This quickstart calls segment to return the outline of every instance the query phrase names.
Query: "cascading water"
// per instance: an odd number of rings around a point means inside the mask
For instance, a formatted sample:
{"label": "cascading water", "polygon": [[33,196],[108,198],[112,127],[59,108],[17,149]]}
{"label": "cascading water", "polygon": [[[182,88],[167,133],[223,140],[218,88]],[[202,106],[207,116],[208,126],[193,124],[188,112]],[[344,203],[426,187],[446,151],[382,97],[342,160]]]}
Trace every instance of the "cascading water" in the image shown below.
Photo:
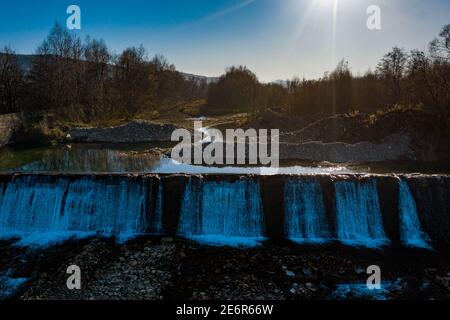
{"label": "cascading water", "polygon": [[258,240],[262,240],[264,235],[264,224],[261,195],[259,185],[253,181],[217,182],[190,179],[185,191],[182,204],[178,233],[183,236],[207,243],[212,244],[241,245],[254,245],[258,243]]}
{"label": "cascading water", "polygon": [[[315,243],[330,240],[338,240],[347,244],[374,247],[388,243],[384,230],[375,178],[363,181],[349,180],[335,181],[335,211],[325,213],[325,194],[316,178],[303,176],[285,181],[283,204],[264,213],[261,189],[258,179],[248,178],[213,180],[192,176],[186,186],[180,205],[180,211],[167,217],[169,225],[178,224],[177,234],[212,244],[245,245],[256,245],[265,235],[264,215],[280,214],[284,206],[284,233],[289,239],[302,243]],[[139,234],[164,234],[163,221],[164,197],[170,196],[171,188],[179,188],[179,185],[167,186],[156,176],[147,177],[107,176],[55,176],[25,175],[21,176],[3,176],[0,181],[0,238],[22,237],[18,244],[27,245],[46,245],[72,238],[94,235],[117,236],[121,241]],[[403,245],[429,248],[427,235],[422,232],[415,202],[406,181],[399,181],[399,228]],[[179,214],[179,221],[171,221]]]}
{"label": "cascading water", "polygon": [[421,230],[420,220],[419,220],[415,201],[411,193],[408,183],[402,180],[399,183],[399,203],[400,225],[400,231],[402,243],[406,246],[425,248],[430,249],[429,240],[428,236]]}
{"label": "cascading water", "polygon": [[316,180],[289,180],[285,185],[284,203],[285,213],[285,232],[288,238],[296,242],[305,243],[320,243],[330,239],[329,227],[327,223],[325,212],[323,196],[321,185]]}
{"label": "cascading water", "polygon": [[337,233],[338,240],[351,245],[360,245],[370,247],[377,247],[389,242],[385,235],[377,190],[376,185],[376,181],[373,179],[366,182],[340,181],[335,182],[336,198],[336,211]]}
{"label": "cascading water", "polygon": [[163,188],[161,183],[160,182],[158,183],[156,201],[152,202],[154,203],[154,207],[151,211],[149,227],[149,231],[154,234],[158,235],[164,233],[163,220]]}
{"label": "cascading water", "polygon": [[[84,237],[91,234],[114,235],[121,239],[125,239],[134,235],[148,231],[150,222],[147,217],[147,200],[149,185],[145,179],[134,180],[126,179],[119,179],[112,177],[99,179],[87,177],[72,179],[57,177],[31,176],[20,176],[6,183],[0,201],[0,237],[20,236],[24,238],[18,244],[44,245],[74,237]],[[160,213],[154,211],[153,216],[159,217]],[[156,211],[160,207],[156,205]]]}

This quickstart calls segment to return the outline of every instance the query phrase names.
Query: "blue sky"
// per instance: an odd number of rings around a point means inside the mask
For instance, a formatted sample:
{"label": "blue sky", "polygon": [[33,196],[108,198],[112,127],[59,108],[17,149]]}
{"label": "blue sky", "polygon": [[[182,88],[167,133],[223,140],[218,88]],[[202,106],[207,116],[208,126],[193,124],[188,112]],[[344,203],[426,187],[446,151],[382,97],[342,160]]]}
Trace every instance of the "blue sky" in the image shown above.
{"label": "blue sky", "polygon": [[[294,77],[319,78],[324,72],[333,68],[340,59],[345,58],[354,72],[363,72],[369,68],[373,69],[382,55],[395,45],[408,49],[425,49],[429,41],[438,34],[442,26],[450,22],[450,0],[338,0],[335,25],[333,19],[334,0],[130,0],[125,1],[111,0],[107,1],[65,0],[17,0],[0,3],[0,46],[9,45],[19,53],[32,53],[44,38],[56,20],[65,25],[67,7],[72,4],[80,6],[82,14],[82,31],[76,31],[83,39],[86,35],[104,39],[112,50],[118,53],[127,46],[144,44],[150,56],[159,53],[163,54],[182,71],[211,76],[221,75],[226,67],[237,64],[244,64],[254,71],[263,82]],[[382,30],[370,32],[366,27],[366,8],[372,4],[378,5],[381,9]]]}

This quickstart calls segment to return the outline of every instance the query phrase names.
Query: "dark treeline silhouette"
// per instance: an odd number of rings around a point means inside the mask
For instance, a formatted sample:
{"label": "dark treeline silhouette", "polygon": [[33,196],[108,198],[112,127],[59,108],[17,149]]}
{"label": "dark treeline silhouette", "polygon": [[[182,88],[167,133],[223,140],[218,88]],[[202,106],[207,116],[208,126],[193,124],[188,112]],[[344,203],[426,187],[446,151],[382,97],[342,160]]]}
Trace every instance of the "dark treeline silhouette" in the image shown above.
{"label": "dark treeline silhouette", "polygon": [[283,84],[261,84],[253,72],[243,66],[229,67],[217,82],[208,85],[205,80],[188,80],[160,55],[148,60],[143,46],[127,48],[119,55],[113,55],[103,41],[88,38],[84,41],[56,24],[45,41],[39,46],[30,66],[26,69],[11,49],[5,47],[0,55],[0,113],[48,110],[57,110],[64,119],[88,122],[106,118],[131,118],[138,113],[156,110],[162,105],[175,104],[206,98],[206,111],[218,113],[248,112],[254,115],[271,107],[282,107],[293,114],[304,116],[324,116],[354,111],[371,112],[396,105],[409,106],[419,106],[448,115],[450,111],[450,24],[444,27],[437,38],[430,43],[428,53],[417,50],[408,52],[396,46],[381,59],[375,71],[367,71],[363,76],[352,74],[347,61],[342,60],[333,71],[316,80],[310,80],[295,78]]}
{"label": "dark treeline silhouette", "polygon": [[127,48],[119,55],[113,55],[103,41],[89,38],[83,41],[56,23],[47,38],[39,47],[28,69],[20,63],[19,59],[12,50],[6,47],[0,55],[0,113],[48,110],[57,110],[67,119],[73,120],[90,121],[97,119],[120,117],[133,117],[139,111],[155,110],[155,106],[204,97],[207,88],[206,81],[185,79],[163,56],[158,55],[149,61],[143,46]]}
{"label": "dark treeline silhouette", "polygon": [[325,115],[354,111],[371,112],[394,105],[415,106],[421,105],[448,113],[450,108],[450,24],[443,28],[438,38],[432,41],[428,52],[414,50],[409,53],[402,49],[395,47],[382,58],[374,72],[370,71],[360,77],[352,74],[347,61],[342,60],[333,72],[327,73],[321,78],[317,80],[308,80],[296,78],[286,82],[286,85],[274,84],[261,84],[253,73],[243,66],[229,68],[216,84],[212,85],[208,93],[208,106],[213,109],[233,112],[240,111],[251,112],[260,111],[268,107],[284,107],[294,114],[306,116]]}

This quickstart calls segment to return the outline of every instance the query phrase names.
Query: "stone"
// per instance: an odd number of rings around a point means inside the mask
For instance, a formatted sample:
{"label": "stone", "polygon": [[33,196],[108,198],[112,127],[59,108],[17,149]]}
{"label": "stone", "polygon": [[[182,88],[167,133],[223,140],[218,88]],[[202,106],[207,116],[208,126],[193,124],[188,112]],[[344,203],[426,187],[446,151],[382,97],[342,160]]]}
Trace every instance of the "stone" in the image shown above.
{"label": "stone", "polygon": [[365,269],[361,267],[355,267],[354,269],[355,273],[359,275],[365,273]]}
{"label": "stone", "polygon": [[291,277],[295,277],[295,273],[291,271],[287,270],[285,272],[286,276]]}
{"label": "stone", "polygon": [[164,237],[161,239],[161,243],[171,243],[175,240],[173,238],[169,237]]}

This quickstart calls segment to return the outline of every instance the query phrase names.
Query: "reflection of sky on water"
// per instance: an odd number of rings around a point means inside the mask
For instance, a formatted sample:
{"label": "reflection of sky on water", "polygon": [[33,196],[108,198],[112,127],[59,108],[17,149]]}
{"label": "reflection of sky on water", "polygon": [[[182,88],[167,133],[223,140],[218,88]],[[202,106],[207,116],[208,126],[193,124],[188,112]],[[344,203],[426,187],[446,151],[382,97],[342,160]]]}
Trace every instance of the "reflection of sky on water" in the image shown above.
{"label": "reflection of sky on water", "polygon": [[233,166],[223,167],[199,166],[181,163],[172,159],[164,158],[159,161],[158,165],[154,168],[152,172],[157,173],[175,173],[198,174],[250,174],[263,175],[286,174],[338,174],[355,173],[353,171],[341,166],[329,167],[311,167],[297,166],[274,168],[276,167],[237,167]]}
{"label": "reflection of sky on water", "polygon": [[162,157],[152,152],[135,152],[124,149],[117,149],[92,146],[58,146],[58,147],[17,150],[6,149],[0,150],[0,171],[7,172],[55,172],[78,173],[124,173],[128,172],[132,173],[191,174],[248,174],[263,175],[286,174],[337,174],[354,173],[354,171],[342,166],[302,166],[296,165],[277,168],[273,167],[217,166],[204,166],[181,163],[169,158]]}

